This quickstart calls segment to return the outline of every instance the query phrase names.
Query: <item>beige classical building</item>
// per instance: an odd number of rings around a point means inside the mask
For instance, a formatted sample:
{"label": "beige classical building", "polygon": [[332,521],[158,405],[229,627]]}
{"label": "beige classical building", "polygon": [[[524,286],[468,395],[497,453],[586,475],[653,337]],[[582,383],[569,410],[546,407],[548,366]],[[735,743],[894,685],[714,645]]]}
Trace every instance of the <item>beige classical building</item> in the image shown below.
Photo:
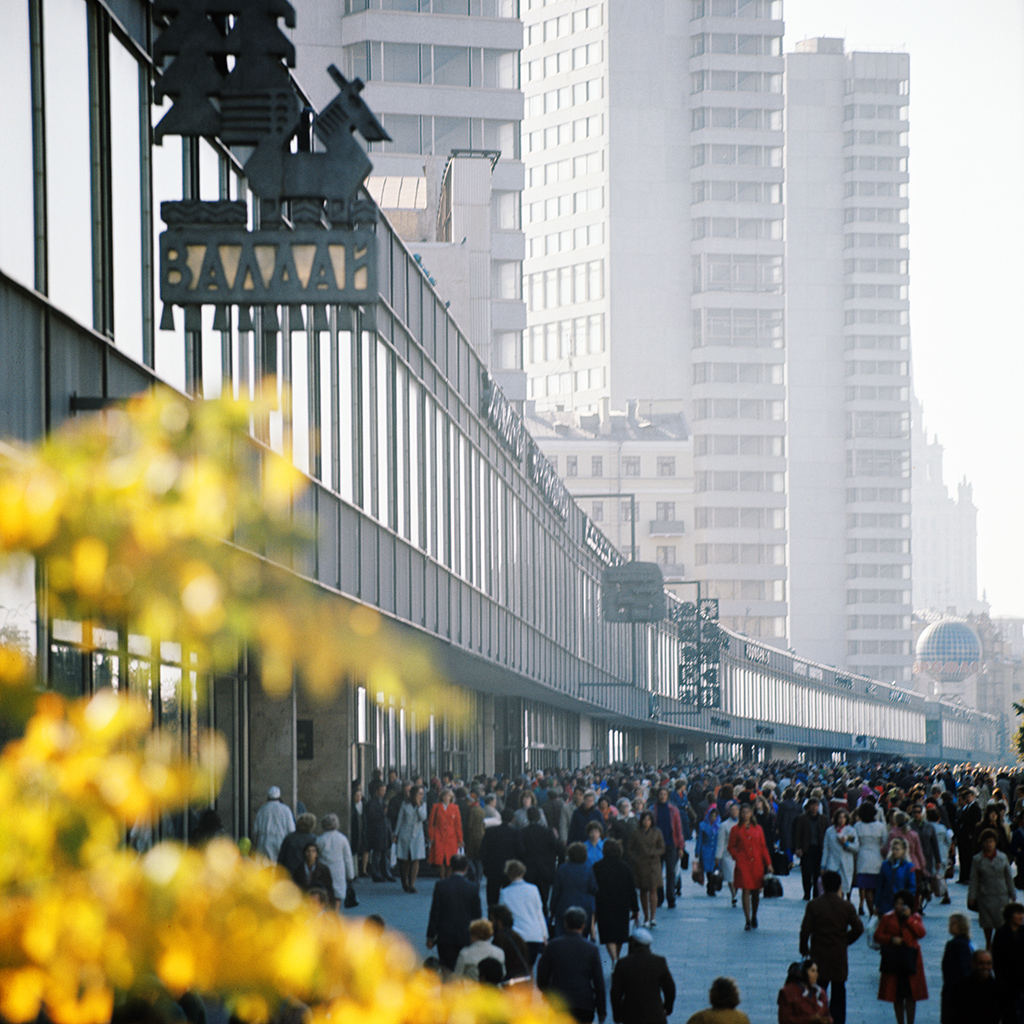
{"label": "beige classical building", "polygon": [[695,594],[682,581],[695,578],[693,534],[693,439],[680,402],[630,402],[625,410],[611,410],[605,401],[597,413],[560,412],[534,413],[527,425],[565,484],[588,515],[627,558],[634,546],[636,559],[660,564],[669,591],[691,599]]}

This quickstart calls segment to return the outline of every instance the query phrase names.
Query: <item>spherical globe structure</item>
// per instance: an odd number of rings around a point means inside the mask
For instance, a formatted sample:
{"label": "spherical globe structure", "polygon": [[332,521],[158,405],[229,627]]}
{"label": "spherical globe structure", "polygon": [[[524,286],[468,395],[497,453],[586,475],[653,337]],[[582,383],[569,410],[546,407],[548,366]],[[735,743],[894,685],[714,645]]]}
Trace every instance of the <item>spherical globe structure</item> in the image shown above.
{"label": "spherical globe structure", "polygon": [[982,669],[982,650],[979,638],[969,624],[961,620],[945,619],[928,626],[921,634],[916,645],[916,670],[944,683],[957,683]]}

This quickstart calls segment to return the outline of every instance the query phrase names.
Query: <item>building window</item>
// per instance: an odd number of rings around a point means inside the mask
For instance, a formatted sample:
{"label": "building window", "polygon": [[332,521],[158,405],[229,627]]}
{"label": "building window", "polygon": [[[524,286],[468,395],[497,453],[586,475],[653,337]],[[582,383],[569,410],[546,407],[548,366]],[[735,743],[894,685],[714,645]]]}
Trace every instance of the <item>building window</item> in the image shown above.
{"label": "building window", "polygon": [[548,460],[553,469],[557,473],[558,471],[558,455],[549,455]]}
{"label": "building window", "polygon": [[675,457],[669,456],[658,456],[656,466],[658,476],[676,476],[676,461]]}
{"label": "building window", "polygon": [[622,464],[624,476],[640,477],[640,456],[628,456],[623,458]]}
{"label": "building window", "polygon": [[592,456],[591,465],[591,476],[596,477],[603,477],[603,456]]}
{"label": "building window", "polygon": [[578,474],[578,457],[574,455],[566,455],[566,462],[565,473],[566,477],[576,477]]}
{"label": "building window", "polygon": [[604,503],[600,501],[594,501],[592,507],[592,515],[591,517],[594,522],[603,522],[604,518]]}
{"label": "building window", "polygon": [[676,547],[672,545],[667,546],[657,546],[656,551],[656,560],[657,564],[664,566],[676,564]]}
{"label": "building window", "polygon": [[639,517],[634,515],[634,512],[638,512],[638,504],[629,500],[621,501],[620,514],[620,522],[630,522]]}
{"label": "building window", "polygon": [[656,502],[656,520],[660,522],[673,522],[676,518],[676,506],[675,502]]}

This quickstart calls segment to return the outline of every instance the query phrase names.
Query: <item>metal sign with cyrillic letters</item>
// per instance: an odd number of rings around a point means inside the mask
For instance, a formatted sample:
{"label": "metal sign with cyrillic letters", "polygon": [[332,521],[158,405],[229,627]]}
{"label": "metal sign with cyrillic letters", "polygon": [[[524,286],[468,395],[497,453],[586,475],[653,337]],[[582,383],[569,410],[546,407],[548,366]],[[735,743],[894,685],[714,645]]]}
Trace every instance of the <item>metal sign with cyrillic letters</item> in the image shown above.
{"label": "metal sign with cyrillic letters", "polygon": [[257,231],[204,225],[195,227],[173,226],[160,235],[161,271],[160,296],[163,303],[180,305],[203,304],[329,305],[366,303],[377,299],[376,243],[372,228],[335,229],[309,228]]}

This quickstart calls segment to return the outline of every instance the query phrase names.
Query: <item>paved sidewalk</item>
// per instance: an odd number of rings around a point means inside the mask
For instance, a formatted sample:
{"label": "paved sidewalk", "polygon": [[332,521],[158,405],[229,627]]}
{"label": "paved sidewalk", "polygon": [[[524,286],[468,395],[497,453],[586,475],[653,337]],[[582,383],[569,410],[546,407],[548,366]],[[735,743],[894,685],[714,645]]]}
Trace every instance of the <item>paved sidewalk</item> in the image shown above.
{"label": "paved sidewalk", "polygon": [[[776,1024],[776,997],[790,963],[798,959],[798,935],[804,909],[799,869],[782,880],[785,894],[781,899],[762,901],[758,931],[744,932],[742,909],[731,908],[727,889],[712,899],[685,874],[682,895],[675,909],[660,908],[654,934],[654,951],[667,957],[679,991],[670,1024],[684,1024],[691,1014],[707,1006],[707,993],[711,980],[720,974],[736,978],[741,994],[741,1007],[753,1024]],[[360,906],[345,913],[353,917],[378,912],[389,926],[404,933],[421,956],[428,955],[424,940],[434,879],[419,879],[417,895],[404,894],[399,884],[375,884],[365,879],[356,883]],[[847,984],[848,1024],[890,1024],[895,1020],[891,1004],[877,1001],[879,954],[867,947],[864,936],[850,950],[850,977]],[[965,909],[966,887],[950,884],[951,906],[941,906],[933,900],[924,919],[928,933],[922,941],[929,1000],[918,1004],[917,1024],[938,1023],[942,952],[948,937],[948,913]],[[973,914],[972,918],[972,942],[985,941]],[[602,946],[607,975],[611,962]]]}

